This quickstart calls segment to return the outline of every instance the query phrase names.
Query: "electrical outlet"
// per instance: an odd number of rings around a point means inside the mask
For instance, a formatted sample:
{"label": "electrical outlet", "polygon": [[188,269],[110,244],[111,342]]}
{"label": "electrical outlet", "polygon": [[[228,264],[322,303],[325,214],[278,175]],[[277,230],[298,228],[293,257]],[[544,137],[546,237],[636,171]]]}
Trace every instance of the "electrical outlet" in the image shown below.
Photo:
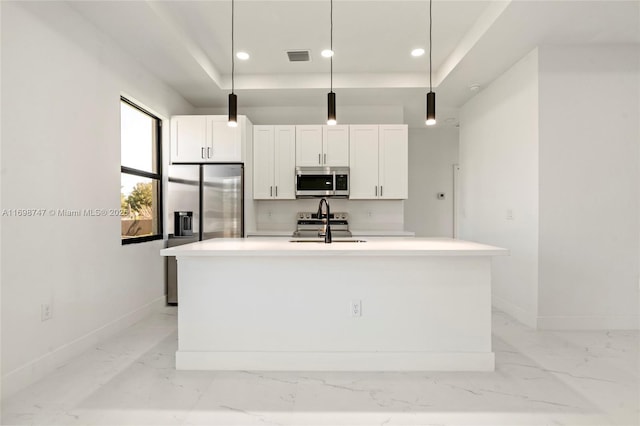
{"label": "electrical outlet", "polygon": [[45,321],[51,319],[52,317],[52,313],[51,304],[42,304],[41,307],[41,321]]}
{"label": "electrical outlet", "polygon": [[509,220],[514,220],[514,216],[513,211],[512,209],[507,209],[506,214],[506,219]]}
{"label": "electrical outlet", "polygon": [[350,308],[351,316],[354,317],[358,317],[362,316],[362,304],[361,300],[352,300],[350,304]]}

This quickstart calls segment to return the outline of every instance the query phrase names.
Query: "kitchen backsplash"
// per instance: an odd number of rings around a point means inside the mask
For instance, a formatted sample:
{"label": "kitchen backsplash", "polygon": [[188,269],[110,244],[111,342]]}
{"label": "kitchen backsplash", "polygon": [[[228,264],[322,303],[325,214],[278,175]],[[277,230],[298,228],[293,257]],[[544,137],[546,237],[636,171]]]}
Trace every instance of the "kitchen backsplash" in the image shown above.
{"label": "kitchen backsplash", "polygon": [[[402,200],[374,200],[370,201],[338,199],[329,199],[330,207],[332,212],[347,212],[349,216],[349,226],[352,231],[404,231],[404,205]],[[302,211],[317,212],[318,204],[318,199],[297,199],[299,200],[255,201],[257,231],[294,231],[296,226],[296,213]]]}

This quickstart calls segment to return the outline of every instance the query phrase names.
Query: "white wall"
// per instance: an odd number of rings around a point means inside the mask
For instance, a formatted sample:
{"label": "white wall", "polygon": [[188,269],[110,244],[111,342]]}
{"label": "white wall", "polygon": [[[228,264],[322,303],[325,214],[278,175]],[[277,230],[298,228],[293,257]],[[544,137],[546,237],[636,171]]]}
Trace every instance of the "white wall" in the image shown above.
{"label": "white wall", "polygon": [[639,176],[638,172],[639,118],[639,51],[637,46],[573,47],[548,47],[540,48],[540,253],[539,324],[541,328],[633,328],[638,326],[638,194]]}
{"label": "white wall", "polygon": [[[404,216],[405,228],[415,232],[418,237],[453,237],[453,165],[458,162],[459,130],[455,127],[438,126],[433,128],[409,128],[409,196],[404,205]],[[445,192],[445,199],[441,200],[436,198],[439,192]]]}
{"label": "white wall", "polygon": [[[535,49],[463,106],[460,117],[460,199],[459,222],[460,238],[491,244],[509,249],[510,256],[493,260],[493,304],[528,325],[534,326],[537,312],[538,252],[538,53]],[[507,211],[512,212],[513,219],[507,219]]]}
{"label": "white wall", "polygon": [[[638,327],[640,226],[639,185],[640,54],[636,46],[617,45],[600,47],[543,46],[527,56],[462,108],[460,160],[462,172],[461,237],[505,246],[513,251],[509,258],[496,259],[494,273],[494,304],[529,325],[550,329],[632,329]],[[513,211],[513,220],[505,220],[506,209]]]}
{"label": "white wall", "polygon": [[[27,208],[54,209],[119,208],[120,170],[120,94],[126,93],[164,117],[179,113],[193,113],[193,108],[178,95],[108,41],[105,37],[62,2],[22,3],[2,2],[2,209]],[[164,264],[159,254],[163,241],[121,246],[119,217],[54,217],[47,214],[43,217],[2,217],[2,383],[5,396],[37,379],[106,336],[140,318],[155,304],[164,303]],[[40,311],[42,303],[52,303],[53,319],[41,323]]]}

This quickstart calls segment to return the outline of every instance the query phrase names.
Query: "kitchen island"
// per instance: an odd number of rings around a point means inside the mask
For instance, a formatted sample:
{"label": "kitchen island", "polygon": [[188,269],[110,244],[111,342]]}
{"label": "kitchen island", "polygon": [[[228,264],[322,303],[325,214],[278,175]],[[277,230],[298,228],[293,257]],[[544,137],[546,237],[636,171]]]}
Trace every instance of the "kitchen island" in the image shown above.
{"label": "kitchen island", "polygon": [[391,238],[365,238],[366,242],[349,242],[336,240],[330,245],[318,241],[291,242],[289,238],[262,238],[258,239],[215,239],[162,250],[164,256],[176,256],[178,263],[178,323],[179,341],[175,368],[189,370],[281,370],[304,371],[411,371],[428,370],[489,371],[494,369],[494,354],[491,347],[491,258],[508,254],[507,250],[476,243],[451,239]]}

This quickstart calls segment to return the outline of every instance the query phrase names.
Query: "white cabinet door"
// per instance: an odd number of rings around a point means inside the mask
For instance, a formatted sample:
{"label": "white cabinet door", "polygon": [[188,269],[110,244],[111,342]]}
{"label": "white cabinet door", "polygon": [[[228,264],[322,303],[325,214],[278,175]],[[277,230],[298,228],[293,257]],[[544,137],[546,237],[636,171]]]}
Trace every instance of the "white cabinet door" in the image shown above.
{"label": "white cabinet door", "polygon": [[[240,126],[234,128],[227,126],[227,116],[174,116],[171,120],[171,163],[195,162],[199,163],[216,162],[242,162],[242,130]],[[240,124],[246,122],[241,120]]]}
{"label": "white cabinet door", "polygon": [[295,126],[274,126],[274,161],[275,165],[274,170],[274,197],[277,199],[295,199],[295,192],[296,130]]}
{"label": "white cabinet door", "polygon": [[295,145],[296,159],[296,166],[322,166],[323,156],[322,147],[323,149],[323,133],[321,125],[306,125],[302,126],[296,126],[296,141]]}
{"label": "white cabinet door", "polygon": [[274,126],[259,126],[254,126],[253,141],[253,154],[254,158],[253,165],[253,199],[269,199],[273,198],[274,174]]}
{"label": "white cabinet door", "polygon": [[171,118],[171,162],[201,162],[206,161],[207,154],[205,144],[207,128],[207,123],[206,116],[175,116]]}
{"label": "white cabinet door", "polygon": [[323,128],[323,165],[329,166],[349,167],[349,125],[325,126]]}
{"label": "white cabinet door", "polygon": [[262,126],[254,126],[253,145],[254,161],[253,166],[254,188],[253,199],[295,199],[295,149],[296,131],[295,126],[276,126],[264,125]]}
{"label": "white cabinet door", "polygon": [[210,162],[242,162],[241,137],[241,129],[240,125],[236,127],[231,127],[227,125],[228,118],[225,116],[208,116],[208,133],[206,150],[210,153],[206,160]]}
{"label": "white cabinet door", "polygon": [[378,197],[378,159],[379,155],[378,142],[378,125],[351,125],[349,133],[350,159],[350,199],[374,199]]}
{"label": "white cabinet door", "polygon": [[408,131],[406,125],[379,125],[379,197],[383,199],[408,199]]}

